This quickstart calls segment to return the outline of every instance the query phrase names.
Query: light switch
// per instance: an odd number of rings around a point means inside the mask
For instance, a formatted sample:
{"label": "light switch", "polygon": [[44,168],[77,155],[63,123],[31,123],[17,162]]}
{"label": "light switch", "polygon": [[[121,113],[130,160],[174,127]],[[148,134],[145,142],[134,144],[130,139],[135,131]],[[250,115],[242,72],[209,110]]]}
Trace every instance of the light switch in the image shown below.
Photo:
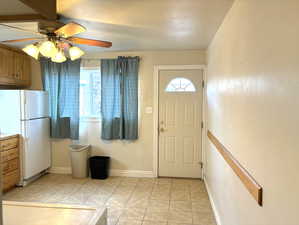
{"label": "light switch", "polygon": [[151,107],[146,107],[146,111],[145,109],[146,114],[152,114],[153,112],[153,108]]}

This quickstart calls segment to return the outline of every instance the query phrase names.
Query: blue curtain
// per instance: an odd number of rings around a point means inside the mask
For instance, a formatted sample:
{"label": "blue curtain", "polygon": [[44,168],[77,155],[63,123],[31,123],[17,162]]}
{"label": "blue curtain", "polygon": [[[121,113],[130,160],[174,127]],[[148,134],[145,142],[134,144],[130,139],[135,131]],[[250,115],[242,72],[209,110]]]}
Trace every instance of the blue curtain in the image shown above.
{"label": "blue curtain", "polygon": [[118,59],[105,59],[101,60],[101,73],[102,77],[101,88],[101,102],[102,124],[102,139],[107,140],[113,140],[117,139],[126,140],[134,140],[138,139],[138,81],[139,57],[118,57]]}
{"label": "blue curtain", "polygon": [[120,74],[117,68],[117,59],[102,59],[101,62],[101,104],[102,126],[102,139],[107,140],[119,139],[120,104]]}
{"label": "blue curtain", "polygon": [[49,106],[51,121],[51,138],[64,138],[79,139],[79,101],[80,79],[80,59],[74,61],[68,60],[63,63],[53,63],[50,59],[44,58],[40,59],[41,65],[42,77],[44,90],[49,92]]}

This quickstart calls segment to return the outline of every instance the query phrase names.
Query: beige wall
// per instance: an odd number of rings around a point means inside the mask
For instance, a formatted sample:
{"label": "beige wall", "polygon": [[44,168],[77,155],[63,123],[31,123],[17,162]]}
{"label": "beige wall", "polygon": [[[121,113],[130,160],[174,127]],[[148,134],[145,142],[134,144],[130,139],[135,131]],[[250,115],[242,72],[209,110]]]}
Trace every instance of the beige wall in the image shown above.
{"label": "beige wall", "polygon": [[298,225],[299,199],[299,144],[298,140],[299,108],[299,12],[299,0],[236,0],[215,37],[208,50],[208,84],[207,88],[209,128],[264,188],[264,207],[259,207],[240,181],[216,151],[212,145],[207,146],[207,164],[206,178],[223,225]]}
{"label": "beige wall", "polygon": [[33,59],[31,61],[31,85],[29,89],[34,90],[42,90],[42,86],[41,71],[40,64],[37,60]]}
{"label": "beige wall", "polygon": [[[112,158],[112,169],[131,170],[137,170],[152,171],[153,159],[153,115],[145,113],[145,108],[149,106],[153,106],[153,71],[154,65],[175,65],[180,64],[184,65],[193,64],[205,64],[205,52],[201,51],[140,51],[136,52],[115,52],[95,54],[90,54],[85,58],[114,58],[121,55],[124,56],[141,56],[140,73],[139,71],[140,79],[140,136],[139,140],[135,142],[116,141],[110,142],[100,140],[100,122],[87,122],[81,123],[81,141],[92,144],[93,148],[93,154],[98,155],[110,155]],[[70,163],[67,147],[70,141],[69,140],[53,141],[53,153],[52,155],[54,167],[69,167]],[[33,78],[38,80],[32,82],[33,88],[38,88],[38,84],[42,84],[38,75],[33,74]]]}

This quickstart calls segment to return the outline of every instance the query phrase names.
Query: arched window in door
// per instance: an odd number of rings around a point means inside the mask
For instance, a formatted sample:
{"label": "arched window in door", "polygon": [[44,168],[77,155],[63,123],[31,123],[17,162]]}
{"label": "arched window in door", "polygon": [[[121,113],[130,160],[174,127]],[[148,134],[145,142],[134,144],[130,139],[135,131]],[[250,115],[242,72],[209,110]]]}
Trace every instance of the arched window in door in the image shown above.
{"label": "arched window in door", "polygon": [[168,84],[165,90],[167,92],[196,92],[196,90],[195,86],[192,82],[192,81],[186,78],[180,77],[179,77],[171,80]]}

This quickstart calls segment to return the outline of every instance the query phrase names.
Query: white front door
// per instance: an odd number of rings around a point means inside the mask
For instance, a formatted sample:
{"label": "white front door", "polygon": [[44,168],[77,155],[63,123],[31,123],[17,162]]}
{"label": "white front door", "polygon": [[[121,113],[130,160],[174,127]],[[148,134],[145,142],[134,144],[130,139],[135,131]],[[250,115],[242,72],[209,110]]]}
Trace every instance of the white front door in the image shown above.
{"label": "white front door", "polygon": [[201,178],[201,165],[202,131],[201,127],[202,117],[202,99],[203,95],[202,86],[203,74],[202,70],[171,70],[167,71],[160,71],[159,74],[159,171],[159,176],[172,177]]}

